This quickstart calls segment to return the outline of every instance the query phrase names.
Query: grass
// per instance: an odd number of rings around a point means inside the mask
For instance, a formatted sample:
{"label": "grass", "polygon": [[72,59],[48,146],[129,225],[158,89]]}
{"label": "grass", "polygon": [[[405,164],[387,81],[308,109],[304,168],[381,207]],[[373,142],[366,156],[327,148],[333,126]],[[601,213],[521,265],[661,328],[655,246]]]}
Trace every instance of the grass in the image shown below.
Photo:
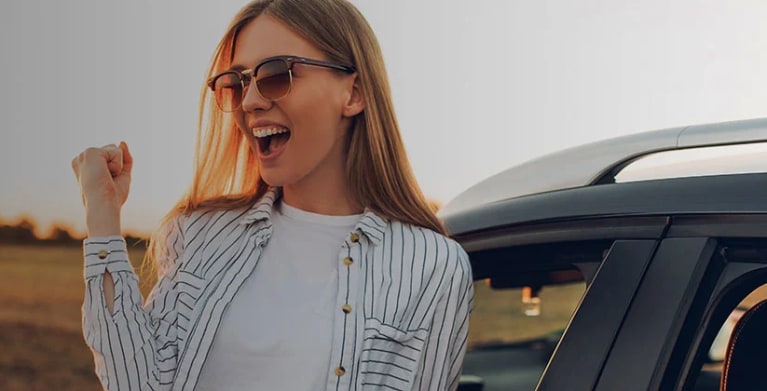
{"label": "grass", "polygon": [[[39,390],[76,391],[97,390],[101,388],[93,370],[93,358],[82,337],[81,324],[81,308],[84,291],[81,247],[40,247],[0,245],[0,352],[0,390],[11,391],[35,391]],[[130,251],[133,262],[140,261],[143,255],[141,250]]]}

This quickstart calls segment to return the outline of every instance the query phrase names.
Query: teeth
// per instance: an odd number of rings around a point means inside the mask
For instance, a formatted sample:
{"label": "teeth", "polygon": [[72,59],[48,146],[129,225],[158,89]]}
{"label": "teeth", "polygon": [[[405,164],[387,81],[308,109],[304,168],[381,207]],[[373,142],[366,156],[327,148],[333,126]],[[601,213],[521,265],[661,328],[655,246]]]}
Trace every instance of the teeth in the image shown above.
{"label": "teeth", "polygon": [[288,130],[284,128],[252,128],[251,131],[252,135],[257,138],[261,138],[288,132]]}

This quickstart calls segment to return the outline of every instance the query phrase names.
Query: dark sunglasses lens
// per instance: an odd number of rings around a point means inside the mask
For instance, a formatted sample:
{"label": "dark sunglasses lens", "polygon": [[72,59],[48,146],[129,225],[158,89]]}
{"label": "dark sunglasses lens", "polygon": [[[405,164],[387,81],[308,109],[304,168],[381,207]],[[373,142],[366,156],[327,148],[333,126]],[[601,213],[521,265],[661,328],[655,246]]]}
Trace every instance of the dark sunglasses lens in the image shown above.
{"label": "dark sunglasses lens", "polygon": [[238,108],[242,99],[242,83],[238,73],[226,73],[219,76],[214,83],[214,91],[217,104],[222,111],[231,112]]}
{"label": "dark sunglasses lens", "polygon": [[282,60],[273,60],[261,64],[258,68],[256,76],[256,83],[259,91],[263,98],[272,100],[276,100],[285,96],[290,91],[291,77],[287,63]]}

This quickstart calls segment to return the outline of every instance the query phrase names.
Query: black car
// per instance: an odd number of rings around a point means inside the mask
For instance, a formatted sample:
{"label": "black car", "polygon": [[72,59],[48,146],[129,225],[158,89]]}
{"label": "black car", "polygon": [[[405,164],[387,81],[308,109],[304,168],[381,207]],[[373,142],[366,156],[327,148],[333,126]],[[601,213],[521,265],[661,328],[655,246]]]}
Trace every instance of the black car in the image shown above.
{"label": "black car", "polygon": [[473,186],[446,205],[440,213],[450,232],[469,253],[474,273],[476,293],[469,343],[460,390],[719,390],[727,344],[737,318],[767,294],[767,118],[646,132],[565,150],[512,168]]}

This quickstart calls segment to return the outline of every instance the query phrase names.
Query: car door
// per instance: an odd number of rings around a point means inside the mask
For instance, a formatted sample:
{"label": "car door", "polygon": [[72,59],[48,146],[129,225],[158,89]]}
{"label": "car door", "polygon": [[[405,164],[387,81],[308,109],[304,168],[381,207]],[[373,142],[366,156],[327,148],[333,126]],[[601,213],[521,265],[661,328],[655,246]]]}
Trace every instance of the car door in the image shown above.
{"label": "car door", "polygon": [[[718,390],[720,370],[701,371],[701,367],[718,330],[739,302],[757,287],[767,282],[767,215],[759,213],[682,215],[675,216],[651,261],[628,311],[594,389],[599,390]],[[759,196],[759,192],[750,192],[754,196]]]}

